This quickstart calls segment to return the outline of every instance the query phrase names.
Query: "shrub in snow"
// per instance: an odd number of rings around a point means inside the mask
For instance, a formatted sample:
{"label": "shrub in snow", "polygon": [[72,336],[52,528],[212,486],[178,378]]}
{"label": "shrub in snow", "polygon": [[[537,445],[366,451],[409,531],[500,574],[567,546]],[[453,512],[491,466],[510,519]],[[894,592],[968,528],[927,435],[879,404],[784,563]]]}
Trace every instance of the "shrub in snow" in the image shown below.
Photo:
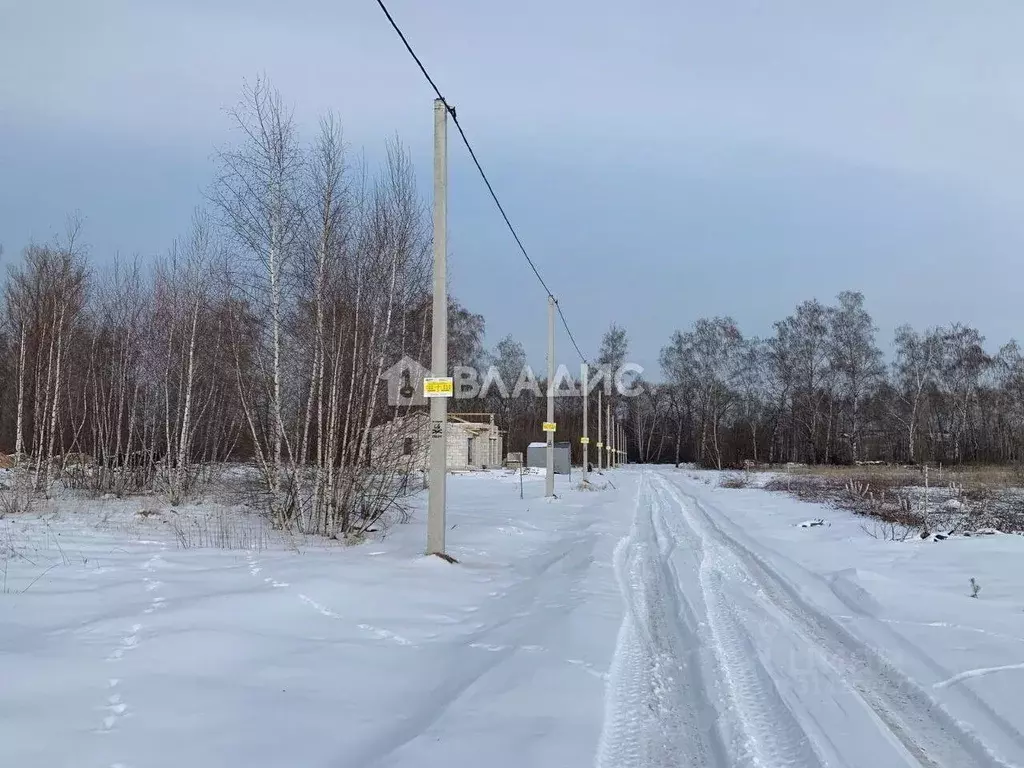
{"label": "shrub in snow", "polygon": [[35,505],[36,497],[31,485],[31,480],[27,474],[11,470],[4,473],[5,477],[0,479],[0,518],[10,515],[28,514],[33,511]]}
{"label": "shrub in snow", "polygon": [[981,588],[979,584],[976,581],[974,577],[970,578],[971,592],[971,598],[977,598]]}
{"label": "shrub in snow", "polygon": [[863,483],[852,480],[849,480],[846,485],[846,490],[850,497],[854,501],[861,501],[866,500],[869,496],[870,487],[867,483]]}
{"label": "shrub in snow", "polygon": [[829,524],[826,520],[820,519],[816,519],[804,521],[798,524],[798,527],[805,528],[817,527],[824,526],[828,526]]}
{"label": "shrub in snow", "polygon": [[862,524],[861,528],[866,534],[873,538],[885,541],[901,542],[905,541],[917,530],[915,526],[901,523],[891,520],[875,520],[870,527]]}
{"label": "shrub in snow", "polygon": [[723,478],[720,483],[720,487],[730,489],[741,489],[746,488],[750,485],[749,477],[745,475],[732,474]]}

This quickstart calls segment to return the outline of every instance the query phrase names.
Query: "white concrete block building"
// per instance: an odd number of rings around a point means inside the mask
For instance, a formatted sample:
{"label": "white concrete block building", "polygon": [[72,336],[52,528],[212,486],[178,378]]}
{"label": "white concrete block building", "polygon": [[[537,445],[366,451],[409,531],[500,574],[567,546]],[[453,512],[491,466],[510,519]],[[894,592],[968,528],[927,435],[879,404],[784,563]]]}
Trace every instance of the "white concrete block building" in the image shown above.
{"label": "white concrete block building", "polygon": [[[495,423],[493,414],[478,413],[448,414],[447,439],[447,461],[449,470],[468,470],[501,467],[503,453],[503,436]],[[430,419],[427,413],[418,411],[392,420],[373,428],[371,440],[371,465],[394,464],[396,450],[400,461],[408,460],[410,470],[429,470]]]}

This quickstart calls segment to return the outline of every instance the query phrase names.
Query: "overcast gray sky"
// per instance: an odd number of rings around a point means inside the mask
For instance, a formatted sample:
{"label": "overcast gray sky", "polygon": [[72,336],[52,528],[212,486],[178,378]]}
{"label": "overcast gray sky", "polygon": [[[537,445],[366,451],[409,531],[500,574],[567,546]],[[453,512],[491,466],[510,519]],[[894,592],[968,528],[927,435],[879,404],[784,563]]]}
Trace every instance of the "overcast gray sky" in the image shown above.
{"label": "overcast gray sky", "polygon": [[[977,325],[993,347],[1021,332],[1024,273],[1024,99],[1024,4],[1018,0],[803,2],[540,0],[498,3],[475,0],[391,0],[389,6],[460,116],[519,232],[560,300],[586,354],[595,353],[601,333],[613,319],[628,329],[635,359],[652,369],[671,331],[703,315],[732,314],[747,335],[764,334],[804,298],[830,299],[842,289],[864,290],[887,349],[895,325],[906,321],[921,327],[957,320]],[[282,92],[311,136],[317,114],[331,108],[341,116],[350,143],[378,157],[386,137],[397,132],[413,151],[425,193],[429,185],[432,94],[372,0],[176,0],[0,0],[0,240],[11,253],[54,234],[68,211],[81,210],[94,255],[161,253],[184,228],[211,175],[213,149],[231,139],[225,108],[237,100],[243,80],[264,71]],[[463,303],[487,317],[489,343],[511,332],[542,360],[545,328],[543,296],[453,135],[451,154],[450,241],[454,292]]]}

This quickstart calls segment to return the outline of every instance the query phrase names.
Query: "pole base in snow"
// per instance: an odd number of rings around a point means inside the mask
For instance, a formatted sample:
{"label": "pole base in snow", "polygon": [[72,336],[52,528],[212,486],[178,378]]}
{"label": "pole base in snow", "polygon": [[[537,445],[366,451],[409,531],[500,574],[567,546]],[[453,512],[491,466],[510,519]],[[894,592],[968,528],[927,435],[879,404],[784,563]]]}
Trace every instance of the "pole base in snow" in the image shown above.
{"label": "pole base in snow", "polygon": [[456,558],[446,553],[432,553],[432,555],[446,561],[451,564],[458,564],[459,562]]}

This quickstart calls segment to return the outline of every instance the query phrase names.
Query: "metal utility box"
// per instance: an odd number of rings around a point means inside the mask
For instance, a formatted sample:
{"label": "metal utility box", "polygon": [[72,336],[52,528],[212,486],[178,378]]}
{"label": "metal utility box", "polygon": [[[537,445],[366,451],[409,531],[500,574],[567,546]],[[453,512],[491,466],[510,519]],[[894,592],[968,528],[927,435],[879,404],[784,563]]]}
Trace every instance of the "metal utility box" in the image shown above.
{"label": "metal utility box", "polygon": [[[553,447],[554,457],[554,474],[571,474],[570,442],[556,442]],[[547,463],[547,444],[543,442],[534,442],[527,447],[527,467],[546,469]]]}

